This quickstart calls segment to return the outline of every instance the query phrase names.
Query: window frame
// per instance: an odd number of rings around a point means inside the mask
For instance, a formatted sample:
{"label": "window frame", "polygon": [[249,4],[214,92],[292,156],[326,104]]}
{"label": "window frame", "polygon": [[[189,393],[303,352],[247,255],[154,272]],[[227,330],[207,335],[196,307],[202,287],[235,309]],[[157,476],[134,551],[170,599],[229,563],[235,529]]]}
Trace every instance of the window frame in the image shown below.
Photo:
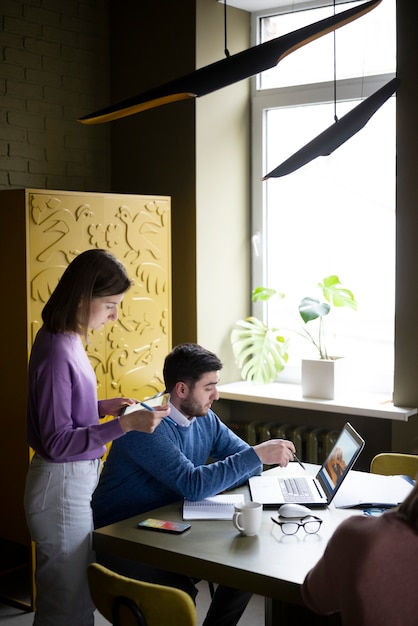
{"label": "window frame", "polygon": [[[267,265],[267,249],[263,236],[266,219],[266,205],[265,201],[266,183],[261,181],[266,172],[266,156],[262,149],[265,136],[265,117],[267,109],[325,102],[334,103],[334,81],[269,89],[258,89],[258,76],[251,78],[251,141],[252,145],[251,156],[251,266],[251,290],[261,285],[267,285],[266,269]],[[347,79],[337,80],[337,102],[363,99],[374,93],[396,76],[396,72],[386,73]],[[256,12],[251,14],[251,45],[257,45],[260,29],[258,20],[282,12],[286,12],[286,8],[279,8]],[[252,303],[252,314],[261,319],[266,319],[267,304],[263,302]],[[298,10],[331,5],[318,0],[298,4]],[[290,374],[290,380],[294,380],[294,375]]]}

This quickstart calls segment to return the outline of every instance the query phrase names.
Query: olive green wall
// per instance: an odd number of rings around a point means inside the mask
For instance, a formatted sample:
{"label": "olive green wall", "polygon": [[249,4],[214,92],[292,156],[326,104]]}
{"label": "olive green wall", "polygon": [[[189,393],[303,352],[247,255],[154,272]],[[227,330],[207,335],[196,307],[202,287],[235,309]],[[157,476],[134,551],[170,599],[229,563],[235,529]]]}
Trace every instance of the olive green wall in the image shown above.
{"label": "olive green wall", "polygon": [[[249,81],[243,81],[202,98],[178,102],[112,123],[112,190],[133,193],[151,193],[155,190],[172,197],[173,303],[173,344],[188,341],[197,341],[219,354],[224,362],[223,382],[235,380],[239,374],[234,362],[229,341],[229,333],[236,319],[247,313],[249,305],[249,162]],[[224,58],[224,6],[213,0],[186,0],[180,4],[159,0],[157,9],[155,3],[121,3],[111,3],[112,103]],[[228,48],[232,54],[249,47],[249,13],[228,7]]]}
{"label": "olive green wall", "polygon": [[[172,196],[173,343],[196,340],[196,187],[195,164],[195,103],[190,100],[168,105],[111,123],[112,129],[112,190],[121,192],[138,193],[138,189],[147,189],[142,193],[152,193],[151,189],[160,189],[160,194]],[[195,70],[196,20],[195,0],[185,0],[179,4],[164,0],[157,2],[125,2],[111,2],[111,51],[112,65],[111,80],[112,102],[116,102]]]}
{"label": "olive green wall", "polygon": [[[250,163],[249,141],[250,125],[249,81],[242,81],[196,100],[196,239],[197,305],[197,340],[220,355],[224,363],[221,378],[222,382],[230,382],[241,378],[233,357],[229,336],[235,322],[248,312],[250,288],[249,215]],[[197,66],[201,67],[224,57],[223,5],[205,0],[197,0]],[[249,47],[249,15],[245,12],[227,8],[227,46],[231,55]]]}
{"label": "olive green wall", "polygon": [[88,130],[76,121],[79,117],[108,104],[110,79],[109,56],[109,0],[2,0],[0,14],[0,189],[32,188],[89,191],[111,191],[110,127],[105,125]]}

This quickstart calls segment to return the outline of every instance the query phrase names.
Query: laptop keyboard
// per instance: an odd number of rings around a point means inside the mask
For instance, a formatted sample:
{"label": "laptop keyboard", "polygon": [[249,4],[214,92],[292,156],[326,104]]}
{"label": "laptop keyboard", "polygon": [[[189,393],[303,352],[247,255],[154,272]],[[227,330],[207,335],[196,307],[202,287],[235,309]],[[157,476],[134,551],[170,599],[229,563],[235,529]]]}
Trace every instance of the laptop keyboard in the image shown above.
{"label": "laptop keyboard", "polygon": [[280,487],[286,502],[295,502],[300,503],[313,501],[311,490],[307,481],[303,478],[284,478],[279,480]]}

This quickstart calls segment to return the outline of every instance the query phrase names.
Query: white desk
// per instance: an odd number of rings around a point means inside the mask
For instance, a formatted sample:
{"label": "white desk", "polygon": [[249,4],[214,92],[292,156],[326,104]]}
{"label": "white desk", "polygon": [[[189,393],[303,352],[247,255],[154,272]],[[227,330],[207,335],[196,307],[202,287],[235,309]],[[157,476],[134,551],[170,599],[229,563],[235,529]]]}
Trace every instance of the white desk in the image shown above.
{"label": "white desk", "polygon": [[[315,514],[324,519],[319,534],[307,535],[302,528],[295,536],[285,536],[270,518],[275,511],[264,510],[261,532],[256,537],[241,537],[230,521],[191,521],[192,528],[180,536],[137,529],[137,522],[150,516],[177,521],[182,520],[180,502],[96,530],[93,534],[93,545],[96,551],[135,560],[182,574],[240,588],[266,597],[266,624],[272,624],[275,619],[275,601],[301,605],[300,586],[307,572],[321,556],[329,539],[340,522],[353,514],[362,514],[358,511],[335,509],[332,505],[326,509],[315,510]],[[235,490],[249,498],[248,487]],[[287,469],[276,468],[268,471],[275,473],[286,473]],[[292,463],[289,469],[295,474],[296,464]],[[312,472],[316,466],[310,466]]]}

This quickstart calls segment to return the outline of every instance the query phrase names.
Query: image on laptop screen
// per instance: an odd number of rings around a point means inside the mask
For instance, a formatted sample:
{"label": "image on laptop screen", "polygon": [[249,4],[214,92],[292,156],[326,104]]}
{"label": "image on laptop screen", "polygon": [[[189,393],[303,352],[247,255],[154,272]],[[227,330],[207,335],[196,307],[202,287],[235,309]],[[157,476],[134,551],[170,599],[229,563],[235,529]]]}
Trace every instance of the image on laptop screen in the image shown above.
{"label": "image on laptop screen", "polygon": [[327,492],[334,492],[352,466],[354,461],[357,457],[359,452],[359,447],[362,447],[354,433],[344,427],[337,441],[328,457],[323,464],[318,474],[318,478],[326,489]]}

